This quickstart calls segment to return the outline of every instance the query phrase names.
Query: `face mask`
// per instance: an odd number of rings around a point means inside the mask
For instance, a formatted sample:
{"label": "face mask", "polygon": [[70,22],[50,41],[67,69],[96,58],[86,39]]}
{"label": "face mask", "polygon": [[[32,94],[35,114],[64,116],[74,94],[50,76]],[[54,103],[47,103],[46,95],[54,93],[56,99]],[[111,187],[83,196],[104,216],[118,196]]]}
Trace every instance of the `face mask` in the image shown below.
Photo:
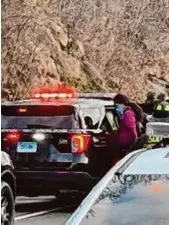
{"label": "face mask", "polygon": [[121,118],[123,118],[123,114],[125,107],[126,106],[121,105],[117,105],[116,110],[116,111],[120,117]]}
{"label": "face mask", "polygon": [[117,105],[116,110],[118,112],[123,113],[125,107],[122,105]]}

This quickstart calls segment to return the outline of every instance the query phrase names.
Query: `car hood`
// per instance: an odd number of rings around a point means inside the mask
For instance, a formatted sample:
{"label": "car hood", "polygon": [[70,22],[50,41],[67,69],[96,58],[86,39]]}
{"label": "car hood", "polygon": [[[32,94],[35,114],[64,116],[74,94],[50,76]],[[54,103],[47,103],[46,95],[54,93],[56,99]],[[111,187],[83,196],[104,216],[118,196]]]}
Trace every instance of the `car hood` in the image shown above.
{"label": "car hood", "polygon": [[168,174],[169,172],[169,146],[161,148],[153,149],[152,149],[145,151],[141,154],[131,163],[129,165],[123,173],[124,174],[147,174],[147,172],[150,174]]}

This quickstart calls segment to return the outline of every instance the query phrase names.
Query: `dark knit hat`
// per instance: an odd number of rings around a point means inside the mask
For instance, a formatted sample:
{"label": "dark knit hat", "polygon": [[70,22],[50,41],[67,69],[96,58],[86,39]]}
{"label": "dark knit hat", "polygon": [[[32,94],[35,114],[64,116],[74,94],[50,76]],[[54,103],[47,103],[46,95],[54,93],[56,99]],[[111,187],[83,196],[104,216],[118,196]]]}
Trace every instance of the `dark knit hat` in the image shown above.
{"label": "dark knit hat", "polygon": [[125,105],[129,103],[130,101],[129,97],[124,94],[119,93],[119,94],[116,95],[113,100],[114,100],[115,103],[120,104],[124,104]]}

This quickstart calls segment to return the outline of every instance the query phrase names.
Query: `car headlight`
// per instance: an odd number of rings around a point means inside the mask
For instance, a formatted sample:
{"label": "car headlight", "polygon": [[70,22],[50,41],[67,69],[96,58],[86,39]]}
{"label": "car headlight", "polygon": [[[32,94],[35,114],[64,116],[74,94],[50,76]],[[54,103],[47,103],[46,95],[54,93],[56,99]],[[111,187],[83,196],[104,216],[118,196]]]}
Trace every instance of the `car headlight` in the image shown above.
{"label": "car headlight", "polygon": [[46,139],[46,135],[42,133],[36,133],[32,135],[32,138],[35,140],[40,142],[45,140]]}

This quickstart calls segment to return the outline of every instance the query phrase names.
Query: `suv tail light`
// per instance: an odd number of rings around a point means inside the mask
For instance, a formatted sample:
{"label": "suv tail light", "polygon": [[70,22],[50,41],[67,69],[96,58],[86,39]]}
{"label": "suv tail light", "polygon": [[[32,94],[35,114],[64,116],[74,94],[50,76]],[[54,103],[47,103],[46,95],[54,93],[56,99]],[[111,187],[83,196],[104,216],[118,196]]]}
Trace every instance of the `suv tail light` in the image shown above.
{"label": "suv tail light", "polygon": [[11,143],[17,143],[20,139],[20,134],[16,132],[10,132],[12,133],[7,133],[5,137],[5,140]]}
{"label": "suv tail light", "polygon": [[82,153],[87,151],[88,149],[89,143],[91,139],[91,136],[89,135],[78,134],[74,134],[73,136],[72,134],[71,141],[72,152],[75,153]]}

